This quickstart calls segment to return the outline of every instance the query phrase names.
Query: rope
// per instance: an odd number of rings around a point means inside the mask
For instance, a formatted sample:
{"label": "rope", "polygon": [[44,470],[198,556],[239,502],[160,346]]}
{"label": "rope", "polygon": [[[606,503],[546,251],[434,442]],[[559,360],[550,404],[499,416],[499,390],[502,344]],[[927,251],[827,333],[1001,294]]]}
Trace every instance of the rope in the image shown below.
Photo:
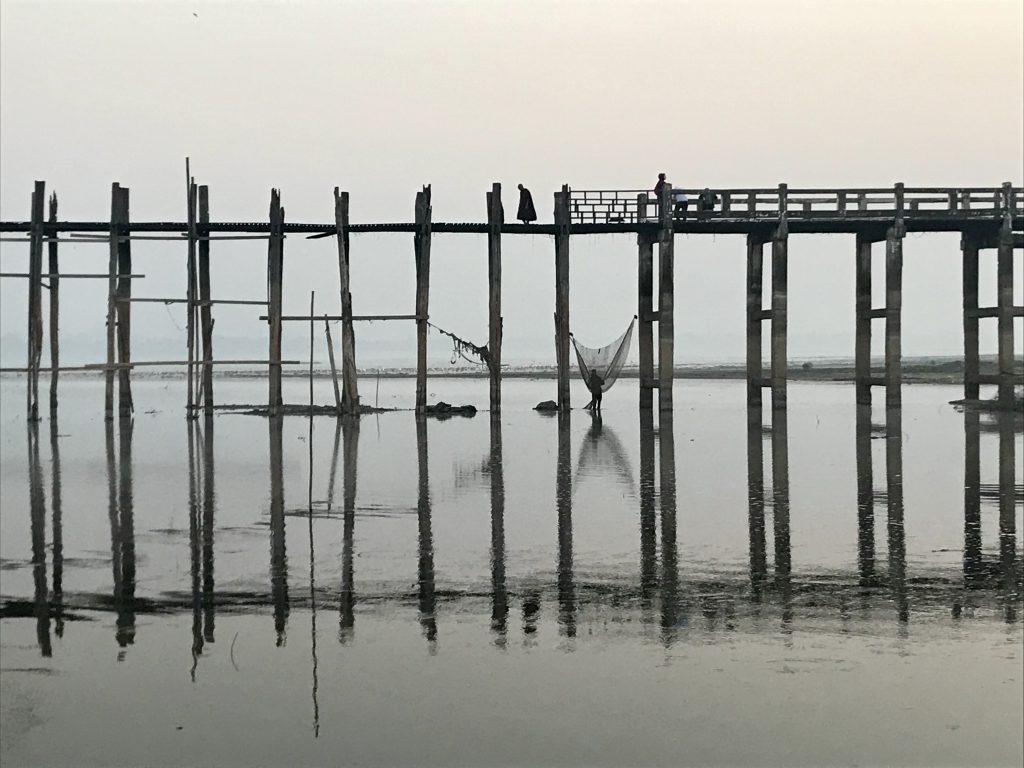
{"label": "rope", "polygon": [[[468,362],[473,364],[490,366],[491,360],[491,355],[486,345],[479,346],[441,328],[427,320],[427,325],[444,335],[452,339],[453,343],[452,365],[456,362],[457,357],[461,357]],[[473,360],[466,356],[467,351],[480,358],[481,363]]]}

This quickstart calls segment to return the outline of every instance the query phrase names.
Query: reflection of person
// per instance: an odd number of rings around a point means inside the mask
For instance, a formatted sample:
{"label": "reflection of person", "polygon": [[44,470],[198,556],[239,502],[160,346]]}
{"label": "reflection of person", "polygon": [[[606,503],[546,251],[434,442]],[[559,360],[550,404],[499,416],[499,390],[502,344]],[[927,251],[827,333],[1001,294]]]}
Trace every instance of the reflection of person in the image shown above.
{"label": "reflection of person", "polygon": [[593,409],[596,413],[600,413],[602,397],[602,388],[604,381],[599,375],[596,370],[591,370],[590,378],[587,384],[592,396],[591,400],[584,409]]}
{"label": "reflection of person", "polygon": [[517,218],[524,224],[536,221],[537,215],[530,191],[521,184],[517,184],[520,192],[520,198],[518,208]]}

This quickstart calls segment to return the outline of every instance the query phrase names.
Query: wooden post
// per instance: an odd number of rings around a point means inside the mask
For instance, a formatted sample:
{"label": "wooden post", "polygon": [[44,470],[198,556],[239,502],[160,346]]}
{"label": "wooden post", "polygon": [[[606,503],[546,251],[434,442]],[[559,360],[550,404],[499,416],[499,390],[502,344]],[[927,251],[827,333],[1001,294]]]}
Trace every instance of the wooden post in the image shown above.
{"label": "wooden post", "polygon": [[283,238],[284,210],[280,205],[280,191],[272,188],[269,214],[270,224],[270,237],[268,243],[268,312],[269,338],[269,383],[268,410],[272,417],[277,415],[283,402],[282,397],[282,368],[281,364],[282,328]]}
{"label": "wooden post", "polygon": [[570,409],[569,362],[570,339],[569,334],[569,239],[570,225],[569,198],[570,194],[568,185],[563,185],[561,191],[555,193],[554,217],[556,226],[555,245],[555,328],[557,379],[557,397],[559,409],[564,411]]}
{"label": "wooden post", "polygon": [[[650,235],[640,232],[637,237],[638,253],[638,310],[639,328],[638,332],[639,344],[639,406],[641,410],[651,410],[653,406],[654,362],[653,335],[653,240]],[[638,196],[638,210],[646,213],[648,206],[648,195],[644,193]]]}
{"label": "wooden post", "polygon": [[758,411],[757,415],[758,429],[760,429],[760,410],[762,402],[762,384],[763,376],[762,367],[763,347],[762,343],[763,265],[764,238],[759,234],[751,233],[747,235],[747,264],[746,281],[747,285],[746,308],[746,358],[747,380],[747,399],[748,407],[756,407]]}
{"label": "wooden post", "polygon": [[779,184],[779,201],[780,221],[773,234],[772,241],[772,308],[771,331],[771,371],[772,405],[773,409],[785,408],[787,403],[786,382],[788,372],[787,351],[787,317],[788,253],[787,184]]}
{"label": "wooden post", "polygon": [[871,405],[871,325],[872,291],[871,275],[872,267],[872,240],[867,234],[857,233],[856,238],[855,313],[855,370],[856,404],[861,405]]}
{"label": "wooden post", "polygon": [[354,328],[352,318],[352,304],[349,262],[350,257],[348,228],[349,222],[349,192],[341,192],[336,186],[334,190],[335,210],[335,221],[337,233],[340,288],[342,315],[342,374],[343,378],[342,409],[345,413],[357,413],[359,408],[358,373],[356,365]]}
{"label": "wooden post", "polygon": [[125,237],[118,238],[117,251],[117,281],[115,311],[117,322],[116,330],[118,363],[122,366],[118,371],[118,409],[119,417],[124,418],[130,417],[133,411],[133,400],[131,390],[131,370],[128,366],[131,360],[130,343],[131,319],[131,278],[126,276],[132,274],[131,242],[128,238],[129,208],[129,188],[120,186],[117,191],[118,224]]}
{"label": "wooden post", "polygon": [[118,264],[120,230],[119,219],[120,201],[119,184],[114,182],[111,191],[111,209],[109,239],[108,282],[108,299],[106,323],[106,368],[104,373],[105,379],[105,419],[112,420],[114,407],[115,353],[116,316],[115,312],[116,302]]}
{"label": "wooden post", "polygon": [[42,292],[42,246],[44,219],[45,182],[36,180],[31,200],[31,218],[29,272],[28,331],[27,339],[28,343],[27,365],[28,377],[27,400],[27,416],[29,421],[39,420],[38,407],[38,382],[42,343],[42,316],[41,312]]}
{"label": "wooden post", "polygon": [[674,234],[672,212],[672,190],[670,184],[665,184],[662,189],[659,201],[660,226],[658,255],[659,265],[658,349],[659,411],[671,411],[673,406],[674,352]]}
{"label": "wooden post", "polygon": [[901,361],[901,329],[903,242],[902,225],[894,225],[888,229],[886,237],[886,291],[885,334],[885,363],[886,403],[889,408],[900,407],[902,378]]}
{"label": "wooden post", "polygon": [[197,214],[197,188],[187,171],[187,229],[188,245],[186,271],[187,271],[186,302],[187,368],[187,396],[186,419],[196,418],[196,396],[194,391],[195,369],[195,316],[197,287],[196,280]]}
{"label": "wooden post", "polygon": [[416,413],[424,413],[427,402],[427,343],[429,304],[429,288],[431,233],[431,186],[427,185],[416,195],[415,210],[416,231],[414,235],[414,244],[416,268],[417,361],[416,404]]}
{"label": "wooden post", "polygon": [[[49,400],[51,419],[55,418],[58,405],[58,380],[60,360],[59,351],[59,288],[60,284],[59,273],[58,246],[55,230],[48,245],[48,270],[50,277],[49,310],[49,339],[51,372],[49,394]],[[49,220],[50,224],[56,224],[58,207],[57,197],[54,192],[49,199]]]}
{"label": "wooden post", "polygon": [[489,331],[488,349],[490,356],[489,366],[490,382],[490,408],[493,414],[501,413],[501,351],[503,330],[501,280],[502,276],[501,251],[501,230],[504,220],[500,183],[493,183],[491,192],[487,193],[488,235]]}
{"label": "wooden post", "polygon": [[980,394],[979,379],[980,358],[979,347],[979,319],[976,313],[979,306],[979,243],[976,237],[964,231],[961,241],[962,263],[964,362],[964,399],[977,400]]}
{"label": "wooden post", "polygon": [[210,271],[209,212],[208,185],[200,185],[198,189],[198,216],[199,232],[203,237],[198,244],[198,282],[200,305],[199,309],[202,344],[202,359],[204,364],[201,373],[201,393],[204,411],[208,415],[212,415],[214,406],[213,389],[213,365],[212,334],[215,321],[212,316]]}
{"label": "wooden post", "polygon": [[998,400],[1003,407],[1008,407],[1013,403],[1014,380],[1014,330],[1013,309],[1014,279],[1012,212],[1009,204],[1013,186],[1008,182],[1003,185],[1004,220],[999,235],[997,245],[997,302],[998,358],[999,377],[998,382]]}

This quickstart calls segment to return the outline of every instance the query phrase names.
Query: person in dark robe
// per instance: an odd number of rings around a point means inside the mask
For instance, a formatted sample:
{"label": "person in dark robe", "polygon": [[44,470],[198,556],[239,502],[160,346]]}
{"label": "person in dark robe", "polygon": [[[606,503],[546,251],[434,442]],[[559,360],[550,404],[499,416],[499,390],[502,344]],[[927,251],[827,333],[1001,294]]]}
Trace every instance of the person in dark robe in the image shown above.
{"label": "person in dark robe", "polygon": [[658,173],[658,180],[654,188],[653,192],[656,199],[660,199],[661,192],[667,183],[665,173]]}
{"label": "person in dark robe", "polygon": [[537,220],[537,216],[532,197],[530,191],[521,184],[517,184],[520,192],[520,196],[517,217],[524,225]]}
{"label": "person in dark robe", "polygon": [[601,409],[602,394],[602,388],[604,381],[599,375],[596,370],[592,370],[587,384],[592,396],[591,401],[585,407],[585,409],[591,409],[596,413],[600,413]]}

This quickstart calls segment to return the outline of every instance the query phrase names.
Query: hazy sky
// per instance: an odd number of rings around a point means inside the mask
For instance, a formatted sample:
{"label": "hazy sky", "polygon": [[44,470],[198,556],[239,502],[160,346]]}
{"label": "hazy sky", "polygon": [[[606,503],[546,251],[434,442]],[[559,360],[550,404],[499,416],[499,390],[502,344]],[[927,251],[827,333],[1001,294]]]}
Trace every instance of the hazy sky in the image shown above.
{"label": "hazy sky", "polygon": [[[60,196],[61,218],[107,219],[111,181],[130,187],[133,219],[184,219],[184,157],[210,192],[213,220],[266,220],[270,186],[280,186],[289,221],[333,221],[332,187],[350,190],[353,222],[411,220],[415,192],[431,183],[435,221],[483,220],[490,182],[503,182],[507,219],[514,216],[518,181],[532,188],[542,222],[551,219],[552,192],[565,182],[576,188],[649,188],[660,170],[679,186],[771,186],[940,186],[1021,184],[1024,173],[1024,12],[1020,0],[785,2],[564,3],[428,2],[404,3],[0,2],[0,216],[26,220],[33,179],[44,179]],[[741,236],[676,236],[677,361],[743,357],[745,247]],[[790,241],[790,356],[850,356],[853,351],[853,237],[793,236]],[[956,235],[910,236],[905,243],[904,354],[955,354],[961,351],[960,259]],[[584,343],[605,344],[621,332],[637,306],[635,237],[605,237],[572,238],[571,328]],[[542,236],[504,237],[505,357],[553,361],[553,242]],[[487,339],[486,241],[483,236],[435,235],[430,316],[435,323],[480,343]],[[362,235],[353,237],[353,295],[357,313],[413,312],[413,244],[409,235]],[[303,314],[314,288],[321,311],[338,311],[335,242],[286,240],[285,311]],[[79,281],[62,289],[62,319],[69,358],[101,359],[106,286],[100,281]],[[213,293],[219,298],[264,298],[265,243],[213,244]],[[140,242],[133,245],[138,296],[184,296],[184,246]],[[184,310],[136,304],[133,335],[136,358],[176,344],[184,359]],[[357,345],[362,361],[415,362],[414,330],[411,324],[359,326]],[[5,280],[0,290],[4,363],[22,361],[25,318],[25,284]],[[216,308],[220,347],[266,353],[255,308]],[[105,270],[104,245],[62,246],[62,269]],[[3,244],[3,271],[24,269],[27,246]],[[983,262],[982,302],[994,303],[994,256]],[[982,343],[993,352],[996,331],[983,323]],[[306,330],[288,328],[285,343],[300,345]],[[436,338],[431,355],[447,355],[448,344]]]}

